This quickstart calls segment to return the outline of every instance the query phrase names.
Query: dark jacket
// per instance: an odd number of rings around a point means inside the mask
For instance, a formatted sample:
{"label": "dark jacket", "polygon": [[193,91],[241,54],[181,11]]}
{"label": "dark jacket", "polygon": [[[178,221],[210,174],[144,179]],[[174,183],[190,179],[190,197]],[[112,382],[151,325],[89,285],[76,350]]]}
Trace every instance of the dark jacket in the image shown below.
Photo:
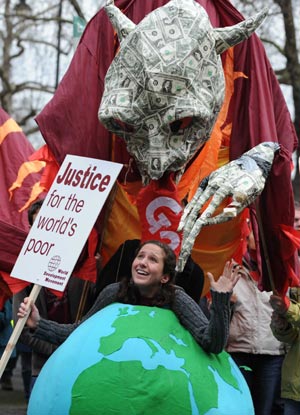
{"label": "dark jacket", "polygon": [[[9,340],[13,330],[12,324],[12,303],[11,299],[8,299],[5,303],[3,308],[0,312],[0,358],[3,353]],[[16,350],[14,349],[12,355],[11,353],[11,357],[15,357],[16,355]]]}

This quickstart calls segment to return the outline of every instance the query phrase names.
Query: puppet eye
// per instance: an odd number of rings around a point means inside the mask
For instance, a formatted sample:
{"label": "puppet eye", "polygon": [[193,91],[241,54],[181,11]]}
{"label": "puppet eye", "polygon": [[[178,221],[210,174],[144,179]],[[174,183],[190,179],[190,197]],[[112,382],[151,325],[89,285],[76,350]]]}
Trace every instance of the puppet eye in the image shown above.
{"label": "puppet eye", "polygon": [[170,128],[172,132],[172,133],[176,133],[180,130],[183,130],[190,126],[193,118],[191,117],[186,117],[178,120],[176,120],[170,124]]}
{"label": "puppet eye", "polygon": [[114,119],[114,123],[117,128],[127,133],[133,133],[135,129],[133,125],[128,124],[120,120],[116,119]]}

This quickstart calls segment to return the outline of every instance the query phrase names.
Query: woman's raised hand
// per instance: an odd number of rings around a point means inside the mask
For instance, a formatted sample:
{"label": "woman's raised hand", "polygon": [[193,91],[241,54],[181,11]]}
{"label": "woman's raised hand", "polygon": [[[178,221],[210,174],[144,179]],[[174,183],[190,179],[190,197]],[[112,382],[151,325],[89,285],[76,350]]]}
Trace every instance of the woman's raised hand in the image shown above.
{"label": "woman's raised hand", "polygon": [[30,313],[28,318],[26,322],[27,326],[31,328],[36,328],[38,323],[40,319],[40,315],[38,309],[34,304],[30,304],[30,300],[29,297],[25,297],[22,303],[20,303],[20,304],[17,315],[20,319],[21,318],[25,317],[28,313]]}
{"label": "woman's raised hand", "polygon": [[226,262],[225,266],[222,274],[216,282],[212,273],[208,272],[207,275],[210,282],[210,288],[218,292],[231,292],[238,281],[240,277],[243,272],[243,267],[237,264],[235,261],[231,260]]}

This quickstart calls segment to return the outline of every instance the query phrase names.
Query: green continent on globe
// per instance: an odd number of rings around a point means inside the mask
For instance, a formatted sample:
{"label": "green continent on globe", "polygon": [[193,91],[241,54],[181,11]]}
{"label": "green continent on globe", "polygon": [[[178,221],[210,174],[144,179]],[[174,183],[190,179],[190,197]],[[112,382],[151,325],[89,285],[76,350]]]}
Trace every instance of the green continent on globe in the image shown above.
{"label": "green continent on globe", "polygon": [[[70,415],[79,415],[91,413],[95,397],[100,394],[99,401],[101,408],[97,407],[97,414],[120,413],[124,414],[169,415],[171,407],[173,415],[193,414],[192,406],[196,406],[199,414],[205,414],[212,408],[218,408],[218,384],[215,378],[214,371],[233,388],[239,389],[238,383],[232,372],[228,354],[224,353],[217,355],[205,353],[198,345],[188,331],[183,328],[172,311],[153,307],[119,305],[119,313],[112,326],[116,330],[111,334],[99,339],[99,351],[103,358],[97,363],[83,371],[77,379],[72,388],[72,402]],[[91,406],[90,412],[86,412],[87,406]]]}

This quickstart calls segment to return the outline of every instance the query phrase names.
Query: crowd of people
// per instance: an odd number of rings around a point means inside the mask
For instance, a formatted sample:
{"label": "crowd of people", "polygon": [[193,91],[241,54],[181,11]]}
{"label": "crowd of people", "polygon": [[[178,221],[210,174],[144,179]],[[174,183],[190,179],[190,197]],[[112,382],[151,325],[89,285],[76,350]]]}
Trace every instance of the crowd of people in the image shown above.
{"label": "crowd of people", "polygon": [[[248,249],[241,264],[231,261],[226,262],[221,276],[217,278],[210,273],[206,274],[210,284],[209,296],[202,297],[204,278],[203,270],[190,257],[182,273],[176,273],[176,256],[169,246],[161,242],[153,240],[142,243],[138,240],[125,241],[106,265],[99,271],[96,284],[91,284],[84,311],[80,317],[77,313],[83,289],[83,281],[74,275],[70,279],[63,296],[57,299],[48,289],[43,288],[35,304],[31,304],[28,295],[31,287],[17,294],[5,304],[4,309],[0,311],[0,344],[2,353],[12,331],[12,322],[27,315],[29,308],[30,313],[16,348],[13,353],[1,380],[1,389],[9,391],[13,387],[11,380],[17,357],[21,355],[25,398],[29,399],[32,388],[43,366],[49,357],[81,323],[103,308],[114,302],[167,308],[173,311],[181,323],[192,335],[198,344],[208,353],[219,353],[226,349],[240,369],[249,387],[256,415],[300,415],[300,364],[300,319],[300,288],[291,288],[284,298],[275,293],[260,291],[257,283],[258,277],[253,236],[250,229],[248,239]],[[43,202],[38,201],[28,210],[28,219],[31,226]]]}

